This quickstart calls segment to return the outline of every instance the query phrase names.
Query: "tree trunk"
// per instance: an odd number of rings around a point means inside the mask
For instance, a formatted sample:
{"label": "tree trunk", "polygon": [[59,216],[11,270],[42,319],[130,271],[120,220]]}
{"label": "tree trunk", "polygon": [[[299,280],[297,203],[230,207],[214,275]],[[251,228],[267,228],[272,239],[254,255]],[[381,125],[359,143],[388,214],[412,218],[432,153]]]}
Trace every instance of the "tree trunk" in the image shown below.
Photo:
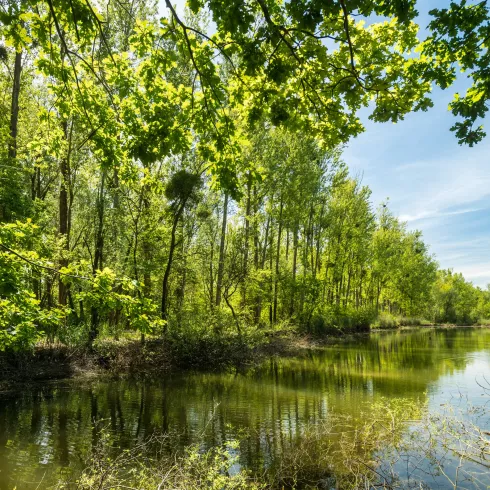
{"label": "tree trunk", "polygon": [[292,277],[292,285],[293,289],[291,294],[290,315],[291,317],[294,313],[295,291],[296,286],[295,281],[296,283],[297,260],[298,250],[298,225],[296,222],[293,234],[293,254]]}
{"label": "tree trunk", "polygon": [[283,205],[283,201],[281,197],[280,207],[278,229],[278,234],[276,252],[275,270],[274,291],[274,299],[273,318],[273,322],[276,323],[277,321],[278,293],[279,276],[280,254],[280,250],[282,234],[282,223]]}
{"label": "tree trunk", "polygon": [[[59,229],[58,227],[59,236],[63,241],[63,245],[59,262],[59,268],[68,267],[68,259],[67,255],[70,249],[70,223],[69,200],[70,174],[71,133],[69,134],[67,121],[62,121],[62,127],[65,137],[68,142],[68,149],[67,153],[60,163],[60,181],[59,204]],[[59,290],[58,301],[61,306],[67,305],[68,291],[68,286],[63,283],[61,275],[59,277]]]}
{"label": "tree trunk", "polygon": [[250,230],[251,201],[251,175],[249,172],[247,183],[247,199],[246,204],[245,227],[244,249],[243,264],[243,273],[242,296],[242,307],[246,306],[247,281],[248,275],[249,244]]}
{"label": "tree trunk", "polygon": [[[168,289],[169,285],[169,280],[173,259],[174,254],[176,246],[176,232],[179,221],[185,205],[183,202],[174,217],[174,219],[171,234],[171,241],[170,245],[168,258],[163,280],[162,289],[161,316],[163,320],[168,320],[168,301],[169,293]],[[168,329],[165,325],[165,331]]]}
{"label": "tree trunk", "polygon": [[225,197],[223,209],[223,215],[221,235],[220,243],[219,260],[218,271],[217,275],[216,296],[216,307],[220,307],[222,292],[222,285],[224,270],[225,248],[226,229],[227,225],[228,197],[228,193],[225,193]]}
{"label": "tree trunk", "polygon": [[17,156],[17,142],[18,128],[19,106],[20,87],[22,67],[22,51],[17,51],[15,56],[13,80],[13,84],[11,104],[10,125],[10,138],[8,146],[8,156],[11,161],[15,160]]}
{"label": "tree trunk", "polygon": [[213,240],[211,240],[210,244],[211,254],[210,252],[209,273],[209,291],[210,307],[212,311],[214,307],[214,301],[215,299],[214,292],[214,245],[215,245]]}
{"label": "tree trunk", "polygon": [[[103,229],[105,208],[104,205],[105,177],[105,170],[102,174],[98,198],[97,207],[98,220],[95,241],[95,248],[93,266],[93,275],[95,276],[97,270],[101,269],[103,265],[104,227]],[[99,317],[99,312],[96,307],[92,306],[91,311],[91,325],[89,333],[89,345],[91,345],[98,335]]]}
{"label": "tree trunk", "polygon": [[[255,271],[258,271],[260,263],[259,262],[260,249],[259,242],[259,233],[258,226],[256,220],[254,220],[254,267]],[[260,297],[258,294],[254,299],[254,324],[256,325],[260,322],[261,310]],[[254,219],[257,215],[257,200],[256,191],[254,188]]]}
{"label": "tree trunk", "polygon": [[272,327],[273,321],[273,293],[274,287],[273,264],[273,258],[274,252],[273,254],[274,244],[274,228],[272,224],[271,229],[269,247],[269,266],[270,274],[269,297],[269,323]]}
{"label": "tree trunk", "polygon": [[[18,119],[19,119],[19,104],[20,88],[22,65],[22,52],[16,52],[13,77],[13,85],[11,97],[10,128],[7,146],[7,157],[8,167],[16,167],[17,151]],[[17,212],[22,207],[22,184],[17,175],[8,177],[9,182],[5,184],[9,188],[10,199],[4,200],[0,203],[0,221],[15,221]]]}

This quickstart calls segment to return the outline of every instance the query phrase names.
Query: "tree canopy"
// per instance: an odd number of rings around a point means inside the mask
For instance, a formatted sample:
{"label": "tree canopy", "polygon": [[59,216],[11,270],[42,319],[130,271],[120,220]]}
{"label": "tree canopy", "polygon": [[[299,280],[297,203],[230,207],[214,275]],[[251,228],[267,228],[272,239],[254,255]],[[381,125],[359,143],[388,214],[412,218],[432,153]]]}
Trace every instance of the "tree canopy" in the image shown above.
{"label": "tree canopy", "polygon": [[115,334],[127,327],[144,333],[182,330],[194,315],[217,332],[229,324],[241,335],[247,325],[277,325],[284,321],[312,330],[336,324],[364,328],[381,310],[402,315],[442,315],[429,308],[436,301],[446,301],[433,288],[443,280],[423,238],[394,217],[385,204],[373,211],[368,188],[350,175],[341,157],[342,146],[364,130],[359,114],[364,108],[375,122],[399,122],[410,112],[429,110],[433,86],[450,89],[458,69],[466,71],[472,84],[465,95],[456,94],[450,108],[457,119],[452,129],[461,144],[474,145],[485,136],[481,122],[486,113],[490,82],[488,70],[489,14],[486,2],[476,4],[463,1],[432,12],[425,40],[419,37],[417,1],[319,1],[279,2],[275,0],[189,1],[185,15],[180,15],[169,0],[165,1],[165,16],[158,18],[158,5],[143,0],[110,2],[86,0],[9,1],[0,4],[0,83],[2,114],[0,121],[0,194],[1,242],[0,287],[2,348],[25,348],[43,335],[69,342],[83,338],[93,342],[104,327]]}

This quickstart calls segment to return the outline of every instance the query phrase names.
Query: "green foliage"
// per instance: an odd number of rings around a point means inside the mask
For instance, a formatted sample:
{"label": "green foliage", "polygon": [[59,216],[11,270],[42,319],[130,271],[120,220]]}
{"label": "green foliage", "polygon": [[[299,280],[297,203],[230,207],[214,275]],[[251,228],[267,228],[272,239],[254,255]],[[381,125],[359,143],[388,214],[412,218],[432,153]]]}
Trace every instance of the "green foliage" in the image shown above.
{"label": "green foliage", "polygon": [[[482,127],[473,128],[488,110],[488,9],[486,4],[451,3],[448,9],[433,10],[428,40],[418,40],[417,1],[293,2],[191,1],[186,18],[180,18],[167,1],[168,13],[157,21],[155,6],[138,0],[128,9],[122,4],[85,0],[23,1],[11,4],[0,13],[1,52],[0,87],[2,94],[0,126],[0,212],[2,244],[20,253],[0,250],[0,298],[2,302],[2,348],[28,348],[43,334],[51,341],[92,342],[101,328],[117,337],[125,330],[161,335],[167,330],[197,356],[208,348],[207,337],[234,330],[238,339],[254,333],[257,326],[273,328],[285,323],[310,332],[366,330],[380,311],[410,319],[428,312],[440,321],[473,322],[490,316],[487,297],[459,279],[436,276],[437,265],[419,232],[407,230],[384,205],[376,213],[372,208],[369,189],[350,175],[338,148],[363,131],[358,112],[368,108],[371,120],[398,122],[409,112],[429,109],[433,82],[446,89],[454,82],[456,66],[468,71],[473,83],[465,96],[456,96],[450,109],[463,120],[453,127],[460,141],[472,145],[483,137]],[[30,217],[38,228],[20,230],[24,224],[6,225]],[[12,71],[22,53],[20,76],[13,82]],[[205,26],[208,13],[214,24],[213,33]]]}
{"label": "green foliage", "polygon": [[402,317],[393,315],[387,312],[383,312],[379,314],[379,315],[374,325],[376,328],[385,329],[394,329],[403,326],[423,326],[426,322],[420,318],[416,317]]}
{"label": "green foliage", "polygon": [[464,96],[456,93],[450,105],[450,109],[454,115],[459,117],[462,121],[456,122],[452,128],[460,144],[466,144],[472,146],[482,140],[486,135],[482,125],[474,126],[484,118],[488,109],[488,101],[490,97],[488,66],[490,55],[488,48],[488,42],[490,31],[490,12],[486,2],[482,2],[474,4],[463,0],[458,3],[450,2],[449,8],[435,9],[430,12],[433,17],[428,27],[432,33],[422,45],[422,52],[427,58],[428,69],[425,77],[434,79],[439,86],[445,88],[455,80],[456,68],[468,73],[471,83]]}
{"label": "green foliage", "polygon": [[0,350],[28,350],[39,340],[44,332],[63,321],[65,313],[61,308],[41,309],[40,301],[32,291],[32,283],[29,273],[29,263],[21,259],[17,254],[25,254],[30,260],[41,262],[37,254],[26,250],[36,238],[37,227],[29,221],[23,223],[19,222],[0,225]]}
{"label": "green foliage", "polygon": [[379,315],[375,325],[377,328],[386,329],[392,329],[400,327],[400,323],[396,317],[388,313],[384,312]]}
{"label": "green foliage", "polygon": [[222,314],[218,316],[205,317],[193,316],[187,319],[182,319],[179,325],[170,329],[169,334],[165,339],[173,362],[177,365],[184,367],[194,367],[203,369],[219,369],[246,364],[254,359],[254,348],[264,343],[264,332],[252,327],[248,327],[240,334],[236,332],[236,328],[230,315]]}
{"label": "green foliage", "polygon": [[[116,453],[111,435],[108,431],[102,430],[100,435],[98,444],[88,460],[86,467],[77,479],[77,488],[81,490],[109,490],[123,485],[127,489],[152,490],[156,488],[179,490],[198,490],[204,488],[214,490],[256,490],[265,489],[265,485],[258,483],[246,470],[232,471],[238,463],[237,450],[239,446],[238,441],[230,441],[222,447],[218,446],[203,452],[198,445],[189,447],[182,453],[166,456],[152,450],[152,446],[169,444],[165,436],[155,437],[131,450],[123,450],[119,448],[119,454]],[[61,478],[56,489],[72,489],[72,483]]]}
{"label": "green foliage", "polygon": [[490,298],[489,291],[474,287],[472,283],[465,280],[461,273],[455,273],[451,270],[442,270],[438,272],[437,279],[433,287],[433,297],[432,314],[435,322],[440,323],[446,323],[462,325],[472,325],[480,322],[480,319],[487,318],[490,307]]}
{"label": "green foliage", "polygon": [[364,332],[369,330],[376,317],[376,311],[371,307],[356,309],[351,307],[347,308],[332,307],[323,311],[316,313],[306,327],[308,333],[319,335],[340,335],[346,333]]}
{"label": "green foliage", "polygon": [[166,322],[161,319],[156,305],[148,298],[142,296],[140,286],[136,281],[129,278],[116,278],[115,272],[108,268],[101,270],[97,270],[93,279],[85,280],[85,288],[75,295],[76,300],[84,302],[88,307],[97,309],[101,315],[106,315],[112,312],[120,313],[122,321],[126,321],[132,328],[143,333],[160,333]]}

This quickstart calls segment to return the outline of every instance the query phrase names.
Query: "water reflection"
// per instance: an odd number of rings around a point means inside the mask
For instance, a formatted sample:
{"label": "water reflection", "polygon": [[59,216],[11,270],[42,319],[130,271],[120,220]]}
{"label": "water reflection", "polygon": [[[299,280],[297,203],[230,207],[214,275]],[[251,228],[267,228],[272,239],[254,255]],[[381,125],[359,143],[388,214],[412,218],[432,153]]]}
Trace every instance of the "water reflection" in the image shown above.
{"label": "water reflection", "polygon": [[[241,464],[255,468],[281,452],[285,439],[300,437],[305,424],[324,420],[331,414],[346,414],[357,417],[366,403],[383,397],[400,397],[424,401],[428,395],[436,406],[454,387],[454,380],[463,377],[466,369],[478,359],[482,370],[489,372],[488,356],[481,354],[490,348],[490,331],[482,329],[458,329],[438,330],[422,330],[378,333],[322,349],[309,351],[300,357],[269,360],[261,366],[244,372],[174,375],[148,381],[80,382],[59,382],[40,386],[0,399],[0,489],[25,488],[45,488],[62,474],[80,466],[99,440],[101,430],[110,430],[119,446],[129,447],[155,433],[172,433],[177,445],[184,446],[202,438],[205,446],[215,445],[238,436],[241,428],[249,429],[251,434],[241,445]],[[469,395],[480,395],[477,384]]]}

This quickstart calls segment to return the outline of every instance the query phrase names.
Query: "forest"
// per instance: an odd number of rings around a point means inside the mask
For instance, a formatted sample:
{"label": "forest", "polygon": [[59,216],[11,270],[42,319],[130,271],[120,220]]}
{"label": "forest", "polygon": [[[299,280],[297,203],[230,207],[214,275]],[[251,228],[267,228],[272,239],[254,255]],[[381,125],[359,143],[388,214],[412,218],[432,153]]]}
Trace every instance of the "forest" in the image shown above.
{"label": "forest", "polygon": [[420,231],[399,218],[389,199],[378,203],[360,175],[349,170],[348,143],[375,124],[401,124],[414,112],[436,111],[434,93],[449,92],[450,137],[469,152],[486,137],[484,122],[490,98],[490,8],[486,0],[289,0],[0,0],[0,490],[212,489],[217,490],[339,488],[490,488],[489,383],[490,289],[476,286],[455,269],[443,269]]}
{"label": "forest", "polygon": [[[477,5],[451,4],[451,9],[434,10],[429,39],[418,40],[415,2],[356,2],[350,15],[347,3],[311,1],[283,4],[270,0],[219,2],[190,1],[183,16],[166,0],[165,5],[139,0],[93,3],[88,0],[4,1],[0,8],[1,165],[0,170],[0,350],[29,350],[39,341],[91,345],[100,335],[117,338],[128,330],[141,337],[174,335],[184,340],[194,332],[220,336],[229,331],[241,336],[246,330],[292,327],[299,332],[326,333],[337,330],[364,330],[375,324],[387,325],[416,322],[474,324],[490,319],[490,292],[473,286],[456,272],[440,270],[420,232],[410,230],[389,211],[389,201],[374,209],[368,188],[350,172],[342,157],[342,146],[363,130],[357,111],[368,106],[373,120],[398,122],[407,112],[430,109],[431,86],[450,87],[458,65],[469,70],[473,83],[464,98],[456,94],[451,108],[458,120],[452,129],[462,144],[474,145],[485,135],[482,126],[474,127],[485,114],[489,88],[487,65],[488,13],[485,1]],[[385,17],[381,22],[364,25],[356,15]]]}

